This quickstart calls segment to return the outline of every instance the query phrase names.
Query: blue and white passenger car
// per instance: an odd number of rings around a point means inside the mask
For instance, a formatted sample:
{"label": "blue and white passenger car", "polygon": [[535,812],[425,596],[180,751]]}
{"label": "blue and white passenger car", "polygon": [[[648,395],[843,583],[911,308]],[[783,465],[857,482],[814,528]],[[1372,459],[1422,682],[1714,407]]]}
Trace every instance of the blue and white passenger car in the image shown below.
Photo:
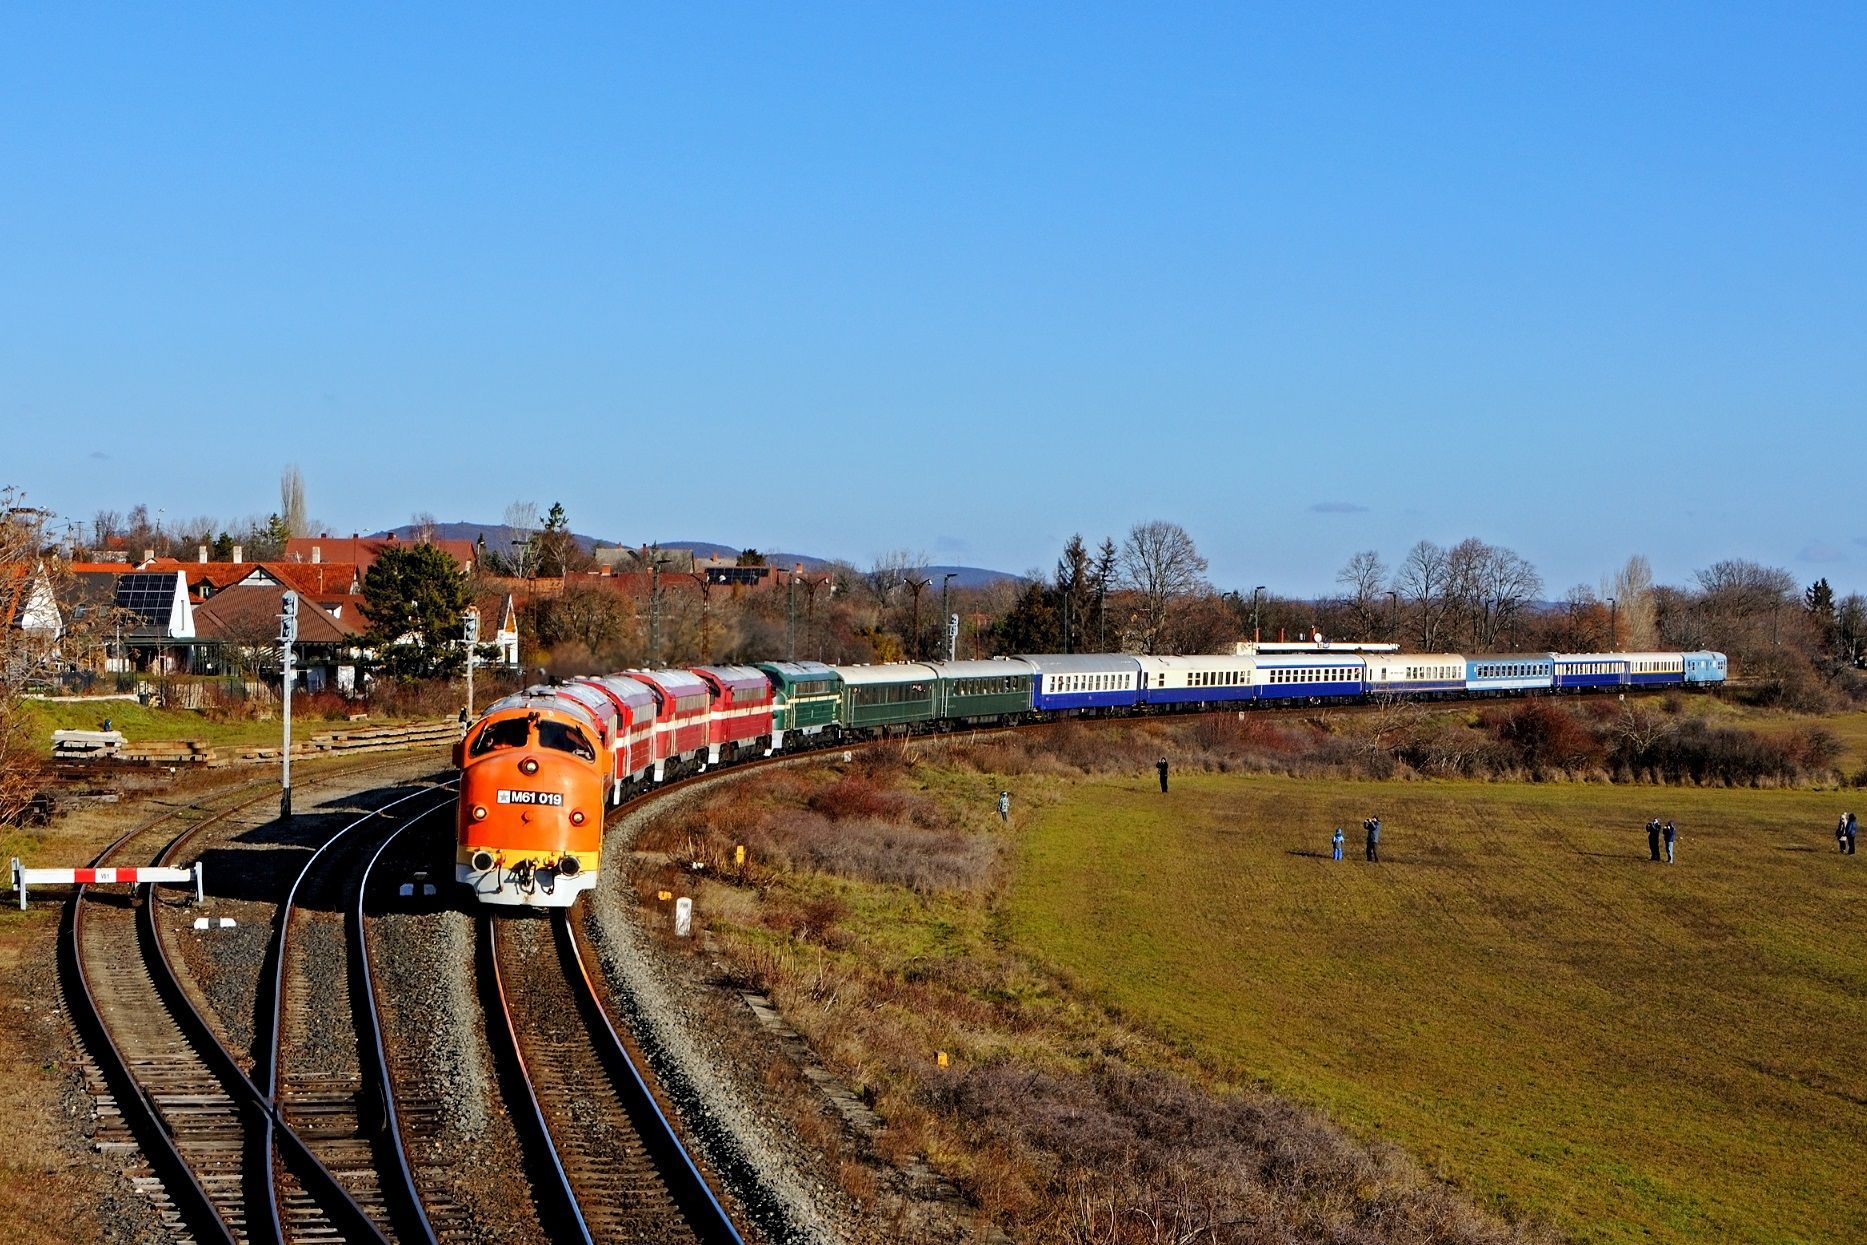
{"label": "blue and white passenger car", "polygon": [[1616,653],[1555,654],[1552,687],[1557,690],[1565,690],[1624,685],[1627,680],[1627,655]]}
{"label": "blue and white passenger car", "polygon": [[1692,651],[1681,654],[1683,666],[1683,681],[1688,684],[1722,684],[1727,678],[1727,659],[1724,653],[1712,651]]}
{"label": "blue and white passenger car", "polygon": [[1368,662],[1374,659],[1356,653],[1319,650],[1302,652],[1258,653],[1255,659],[1256,693],[1260,700],[1350,697],[1362,695]]}
{"label": "blue and white passenger car", "polygon": [[1166,706],[1249,701],[1255,697],[1258,680],[1254,670],[1263,658],[1239,654],[1235,655],[1197,655],[1141,656],[1136,658],[1141,678],[1140,702],[1147,705]]}
{"label": "blue and white passenger car", "polygon": [[1684,654],[1677,652],[1630,652],[1617,655],[1627,662],[1627,685],[1640,687],[1678,685],[1684,682]]}
{"label": "blue and white passenger car", "polygon": [[1137,658],[1121,654],[1021,655],[1019,659],[1036,672],[1033,694],[1033,708],[1043,712],[1067,713],[1106,709],[1127,709],[1139,704],[1141,667]]}
{"label": "blue and white passenger car", "polygon": [[1555,654],[1510,654],[1477,656],[1466,659],[1466,688],[1473,693],[1501,694],[1548,690],[1553,686]]}
{"label": "blue and white passenger car", "polygon": [[1370,696],[1391,695],[1414,696],[1463,692],[1466,688],[1468,662],[1464,656],[1454,653],[1395,653],[1369,654],[1366,659],[1365,694]]}

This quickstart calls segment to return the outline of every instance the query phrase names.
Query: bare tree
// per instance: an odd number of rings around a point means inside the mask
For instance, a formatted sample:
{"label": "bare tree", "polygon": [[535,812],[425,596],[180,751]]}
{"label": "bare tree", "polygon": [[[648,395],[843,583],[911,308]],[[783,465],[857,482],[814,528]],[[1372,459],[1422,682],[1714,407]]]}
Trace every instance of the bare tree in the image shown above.
{"label": "bare tree", "polygon": [[1525,610],[1543,591],[1543,582],[1531,564],[1509,549],[1486,545],[1477,566],[1476,585],[1478,593],[1473,636],[1476,646],[1485,650],[1497,650],[1500,636],[1509,631]]}
{"label": "bare tree", "polygon": [[59,595],[58,572],[43,557],[47,542],[43,526],[50,513],[25,504],[25,496],[13,487],[0,488],[0,827],[11,823],[36,792],[43,774],[25,716],[20,710],[20,695],[29,681],[44,674],[56,655],[64,627],[56,611]]}
{"label": "bare tree", "polygon": [[122,532],[124,524],[123,516],[119,512],[100,509],[94,515],[92,522],[92,547],[94,551],[109,548],[116,537]]}
{"label": "bare tree", "polygon": [[1344,604],[1348,613],[1353,634],[1358,638],[1367,639],[1379,634],[1381,598],[1385,595],[1385,588],[1390,571],[1376,550],[1367,550],[1355,554],[1336,575],[1336,581],[1345,587]]}
{"label": "bare tree", "polygon": [[504,511],[502,536],[517,575],[524,578],[531,555],[531,543],[539,527],[539,512],[535,502],[515,501],[507,506]]}
{"label": "bare tree", "polygon": [[1141,607],[1136,627],[1143,652],[1154,653],[1165,637],[1172,609],[1184,599],[1211,591],[1204,577],[1208,564],[1189,535],[1179,524],[1158,520],[1134,525],[1117,556],[1123,584],[1139,594]]}
{"label": "bare tree", "polygon": [[1620,569],[1604,579],[1601,596],[1615,600],[1611,626],[1622,648],[1637,651],[1654,649],[1658,644],[1655,592],[1650,563],[1644,555],[1634,554]]}
{"label": "bare tree", "polygon": [[1414,627],[1418,645],[1424,651],[1432,651],[1440,641],[1440,634],[1447,607],[1446,596],[1450,583],[1449,555],[1446,550],[1430,541],[1422,540],[1409,550],[1395,574],[1394,588],[1414,614]]}
{"label": "bare tree", "polygon": [[296,464],[289,464],[281,474],[281,508],[279,513],[288,539],[308,535],[304,482]]}

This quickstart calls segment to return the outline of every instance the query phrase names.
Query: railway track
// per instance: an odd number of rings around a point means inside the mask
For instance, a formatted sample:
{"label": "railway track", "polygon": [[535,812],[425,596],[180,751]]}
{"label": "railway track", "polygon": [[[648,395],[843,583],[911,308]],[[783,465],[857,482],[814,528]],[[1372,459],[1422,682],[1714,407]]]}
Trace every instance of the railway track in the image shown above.
{"label": "railway track", "polygon": [[545,919],[480,916],[480,975],[495,1048],[509,1064],[504,1077],[513,1115],[526,1139],[539,1208],[553,1240],[689,1242],[737,1245],[742,1240],[707,1183],[678,1140],[602,1006],[573,922],[564,911]]}
{"label": "railway track", "polygon": [[[265,1068],[266,1097],[277,1106],[276,1118],[291,1128],[342,1186],[381,1236],[434,1240],[398,1131],[382,1128],[394,1097],[381,1054],[381,1025],[367,970],[367,949],[362,939],[366,870],[396,833],[454,805],[449,789],[422,786],[350,821],[311,853],[280,906],[262,985],[260,1011],[269,1018],[258,1035],[255,1068]],[[274,1178],[268,1182],[268,1210],[281,1240],[329,1240],[336,1227],[329,1210],[281,1160],[282,1130],[273,1122],[266,1130],[264,1163]]]}
{"label": "railway track", "polygon": [[[83,1045],[88,1079],[98,1106],[100,1148],[139,1150],[147,1167],[132,1167],[129,1176],[154,1202],[160,1219],[178,1240],[218,1242],[283,1241],[265,1209],[272,1181],[263,1160],[266,1138],[276,1132],[286,1163],[339,1232],[324,1239],[380,1240],[355,1204],[295,1133],[275,1120],[271,1103],[224,1045],[177,975],[159,927],[158,912],[172,905],[147,884],[134,896],[95,895],[81,885],[64,912],[58,969],[66,1006]],[[188,806],[169,809],[127,831],[93,860],[93,866],[168,863],[215,831],[265,824],[277,789],[271,782],[257,782]],[[317,785],[395,764],[378,761],[319,775]],[[250,811],[262,804],[269,810],[257,818]]]}

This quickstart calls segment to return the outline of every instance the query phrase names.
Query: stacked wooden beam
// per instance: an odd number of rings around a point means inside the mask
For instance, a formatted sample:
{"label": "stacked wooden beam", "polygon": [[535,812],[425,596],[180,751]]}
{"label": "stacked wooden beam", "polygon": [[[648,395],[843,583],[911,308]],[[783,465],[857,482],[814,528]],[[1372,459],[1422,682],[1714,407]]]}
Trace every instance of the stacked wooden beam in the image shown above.
{"label": "stacked wooden beam", "polygon": [[[292,748],[293,758],[400,750],[448,745],[460,737],[460,725],[452,720],[442,720],[396,727],[368,727],[313,734],[308,740],[295,741]],[[274,746],[242,750],[238,759],[246,761],[278,761],[281,756],[281,747]]]}

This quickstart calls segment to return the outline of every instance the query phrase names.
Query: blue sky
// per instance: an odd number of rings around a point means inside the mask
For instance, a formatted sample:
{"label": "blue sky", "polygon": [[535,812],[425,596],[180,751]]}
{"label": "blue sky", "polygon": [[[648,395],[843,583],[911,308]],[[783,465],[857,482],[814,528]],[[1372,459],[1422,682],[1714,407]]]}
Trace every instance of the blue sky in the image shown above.
{"label": "blue sky", "polygon": [[1189,528],[1221,586],[1322,593],[1352,552],[1477,536],[1529,557],[1554,596],[1643,552],[1666,583],[1722,557],[1746,557],[1867,591],[1867,517],[1859,478],[1867,386],[1867,8],[1840,5],[1102,6],[1048,6],[319,6],[13,4],[0,15],[0,477],[64,516],[144,502],[170,517],[276,510],[280,468],[300,464],[313,516],[344,533],[404,523],[416,512],[496,523],[510,501],[563,502],[578,530],[627,541],[694,537],[866,559],[895,547],[1014,571],[1049,563],[1073,530],[1094,540],[1157,517]]}

